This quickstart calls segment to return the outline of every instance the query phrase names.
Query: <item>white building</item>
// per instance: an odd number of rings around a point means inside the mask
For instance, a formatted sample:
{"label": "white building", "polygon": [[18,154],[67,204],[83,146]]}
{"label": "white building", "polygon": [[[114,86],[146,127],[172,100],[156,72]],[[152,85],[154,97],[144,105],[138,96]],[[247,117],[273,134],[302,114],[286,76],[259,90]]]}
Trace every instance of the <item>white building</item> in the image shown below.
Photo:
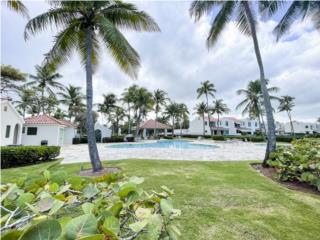
{"label": "white building", "polygon": [[[320,133],[320,123],[316,123],[304,122],[293,121],[292,124],[293,124],[294,132],[294,133],[303,134],[315,134]],[[287,133],[291,133],[291,129],[290,122],[284,124],[284,132]]]}
{"label": "white building", "polygon": [[[210,118],[209,122],[207,117],[204,122],[205,128],[205,135],[210,135],[212,129],[214,135],[239,135],[242,133],[250,134],[254,134],[255,132],[260,130],[259,123],[257,120],[251,119],[239,119],[232,117],[221,117],[218,124],[218,118]],[[202,118],[195,118],[194,120],[190,121],[190,125],[188,131],[184,134],[197,135],[203,135],[203,122]]]}
{"label": "white building", "polygon": [[23,118],[22,118],[11,103],[10,101],[6,100],[2,100],[1,103],[1,146],[12,145],[17,145],[21,144],[22,134],[22,130],[24,122]]}
{"label": "white building", "polygon": [[72,140],[75,136],[76,132],[75,126],[68,121],[67,120],[57,119],[47,115],[41,115],[37,116],[30,117],[25,119],[25,122],[22,133],[22,145],[41,145],[42,142],[47,142],[48,145],[52,145],[61,146],[65,144],[72,144]]}
{"label": "white building", "polygon": [[97,122],[96,122],[94,126],[94,128],[96,136],[96,140],[99,142],[101,142],[103,138],[110,138],[112,134],[111,128],[110,130],[108,127]]}

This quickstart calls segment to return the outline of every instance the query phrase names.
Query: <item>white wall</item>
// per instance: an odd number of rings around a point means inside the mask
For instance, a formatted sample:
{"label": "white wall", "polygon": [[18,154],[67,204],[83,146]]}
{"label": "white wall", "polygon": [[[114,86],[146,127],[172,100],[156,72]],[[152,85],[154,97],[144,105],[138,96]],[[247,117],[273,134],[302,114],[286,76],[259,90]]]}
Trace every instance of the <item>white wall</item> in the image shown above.
{"label": "white wall", "polygon": [[[23,135],[22,136],[22,144],[25,145],[41,145],[41,141],[43,140],[47,140],[48,141],[48,145],[59,145],[59,125],[41,125],[29,124],[25,124],[24,127],[25,127],[25,131]],[[36,127],[38,128],[37,133],[37,135],[27,135],[27,128],[30,127]]]}
{"label": "white wall", "polygon": [[[294,131],[295,133],[312,134],[314,133],[312,132],[316,132],[320,133],[320,124],[315,123],[311,123],[301,122],[293,121],[293,125]],[[285,133],[291,133],[291,130],[290,123],[286,123],[284,126],[284,129]]]}
{"label": "white wall", "polygon": [[[8,101],[2,101],[1,104],[1,146],[9,145],[14,144],[14,139],[15,127],[17,123],[18,125],[17,144],[21,144],[21,136],[22,130],[23,120],[18,114],[13,107]],[[8,138],[6,138],[6,128],[9,124],[10,128],[10,134]],[[6,110],[6,111],[3,110],[7,109]]]}
{"label": "white wall", "polygon": [[76,134],[76,130],[72,127],[66,127],[64,131],[64,144],[72,144],[72,140],[75,136]]}
{"label": "white wall", "polygon": [[104,137],[110,138],[112,134],[112,131],[110,129],[105,126],[100,124],[101,123],[96,122],[94,128],[96,130],[100,130],[101,132],[101,138],[105,138]]}

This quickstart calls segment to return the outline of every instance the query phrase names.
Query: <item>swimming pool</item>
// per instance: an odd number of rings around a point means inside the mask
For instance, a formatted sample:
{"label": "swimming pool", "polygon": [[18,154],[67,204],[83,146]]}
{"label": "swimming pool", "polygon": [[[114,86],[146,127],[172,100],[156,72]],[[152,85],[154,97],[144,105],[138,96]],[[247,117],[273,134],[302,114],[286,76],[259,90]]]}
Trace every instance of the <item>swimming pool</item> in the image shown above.
{"label": "swimming pool", "polygon": [[219,147],[215,145],[203,144],[198,144],[191,141],[181,140],[159,140],[159,141],[147,143],[133,143],[117,144],[106,146],[109,148],[115,148],[128,149],[139,148],[137,149],[146,148],[158,148],[179,149],[213,149]]}

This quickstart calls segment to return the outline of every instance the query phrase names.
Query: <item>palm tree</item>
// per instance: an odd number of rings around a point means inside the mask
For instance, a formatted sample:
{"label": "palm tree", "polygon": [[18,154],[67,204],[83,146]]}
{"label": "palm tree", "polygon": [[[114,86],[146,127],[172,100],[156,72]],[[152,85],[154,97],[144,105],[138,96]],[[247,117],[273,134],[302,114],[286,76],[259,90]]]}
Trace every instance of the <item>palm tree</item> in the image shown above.
{"label": "palm tree", "polygon": [[44,98],[45,105],[45,109],[46,113],[50,116],[53,111],[55,111],[56,108],[59,104],[59,102],[55,95],[49,95],[49,96]]}
{"label": "palm tree", "polygon": [[10,91],[15,91],[19,89],[19,85],[16,83],[20,83],[25,81],[26,79],[26,74],[22,73],[17,69],[9,65],[1,65],[0,72],[1,82],[0,80],[1,85],[0,92],[2,94],[7,93]]}
{"label": "palm tree", "polygon": [[127,105],[127,109],[128,113],[127,112],[128,124],[128,134],[131,134],[131,113],[132,105],[134,102],[134,98],[136,91],[138,88],[138,86],[134,84],[135,85],[133,85],[126,89],[125,90],[122,94],[122,96],[121,100]]}
{"label": "palm tree", "polygon": [[28,109],[30,109],[32,105],[34,100],[35,92],[33,89],[23,88],[18,93],[18,98],[20,99],[12,102],[17,105],[16,106],[16,107],[24,119],[25,117],[25,115]]}
{"label": "palm tree", "polygon": [[107,119],[107,124],[110,122],[112,122],[112,113],[116,105],[117,99],[115,94],[111,93],[109,94],[103,94],[103,96],[104,100],[102,104],[98,104],[98,112],[99,112],[106,115]]}
{"label": "palm tree", "polygon": [[212,109],[210,109],[214,115],[216,113],[218,118],[217,119],[217,128],[220,124],[220,115],[229,113],[230,111],[230,109],[226,106],[228,105],[223,102],[223,99],[218,99],[213,102],[213,106]]}
{"label": "palm tree", "polygon": [[56,73],[56,69],[51,67],[48,65],[41,65],[43,66],[36,65],[35,67],[36,71],[36,75],[30,75],[30,78],[34,80],[24,85],[29,86],[35,86],[40,90],[41,94],[41,96],[42,106],[41,106],[43,115],[45,112],[45,91],[49,93],[49,95],[55,95],[53,88],[56,88],[60,90],[64,90],[64,86],[56,80],[62,77],[59,73]]}
{"label": "palm tree", "polygon": [[57,108],[53,116],[54,118],[59,119],[66,119],[64,118],[69,117],[69,114],[68,114],[61,109],[59,108]]}
{"label": "palm tree", "polygon": [[182,125],[184,121],[184,119],[186,119],[187,118],[189,113],[187,105],[183,103],[181,103],[180,105],[179,103],[178,119],[177,119],[179,124],[180,130],[180,136],[182,136]]}
{"label": "palm tree", "polygon": [[[164,106],[165,106],[167,99],[166,95],[168,94],[164,91],[160,89],[158,89],[154,91],[153,95],[154,107],[155,115],[155,119],[159,118],[158,117],[158,113],[161,111],[161,107]],[[156,136],[157,126],[156,121],[155,123],[154,132],[154,136]]]}
{"label": "palm tree", "polygon": [[152,93],[147,90],[147,89],[143,87],[140,87],[135,90],[135,93],[133,101],[133,106],[135,113],[136,123],[136,127],[135,136],[138,137],[140,128],[141,119],[147,116],[148,112],[152,110],[154,104],[152,96]]}
{"label": "palm tree", "polygon": [[294,101],[295,98],[287,95],[286,96],[282,96],[279,100],[280,104],[278,108],[279,112],[283,112],[283,111],[287,112],[289,118],[291,129],[291,134],[294,134],[294,129],[292,121],[292,115],[291,117],[292,108],[295,106]]}
{"label": "palm tree", "polygon": [[268,142],[265,157],[263,163],[266,167],[266,162],[269,158],[269,153],[276,151],[276,144],[275,125],[271,103],[267,89],[264,71],[256,30],[256,26],[257,22],[253,10],[252,2],[246,1],[201,1],[200,0],[192,2],[190,9],[190,13],[197,22],[204,14],[212,15],[215,5],[219,8],[218,12],[213,19],[207,40],[207,45],[209,49],[216,43],[224,28],[226,27],[227,23],[236,19],[237,26],[241,32],[252,37],[256,57],[259,68],[261,87],[263,95],[268,127]]}
{"label": "palm tree", "polygon": [[81,91],[81,87],[79,87],[69,84],[70,85],[66,87],[63,92],[59,92],[58,95],[61,96],[60,102],[65,105],[68,106],[68,116],[70,120],[79,112],[81,112],[85,106],[86,105],[82,102],[85,98],[85,97]]}
{"label": "palm tree", "polygon": [[[299,19],[304,20],[310,18],[313,22],[316,29],[320,30],[320,1],[287,1],[289,2],[283,1],[262,1],[260,5],[260,11],[267,12],[269,16],[271,16],[278,12],[282,7],[287,7],[286,13],[285,12],[273,31],[277,38],[277,41],[286,33],[289,31],[295,21]],[[288,7],[286,6],[289,4],[291,5]]]}
{"label": "palm tree", "polygon": [[165,115],[167,115],[170,119],[171,117],[172,129],[172,137],[174,136],[174,132],[175,122],[179,116],[180,104],[179,104],[175,102],[171,102],[166,106],[165,111]]}
{"label": "palm tree", "polygon": [[6,4],[9,9],[14,11],[20,14],[24,17],[25,17],[29,18],[28,11],[28,10],[22,2],[18,0],[7,0],[6,3]]}
{"label": "palm tree", "polygon": [[[249,115],[249,117],[256,118],[258,119],[260,128],[260,132],[262,133],[262,125],[264,126],[263,122],[264,122],[263,117],[263,116],[265,112],[263,104],[263,96],[261,88],[261,84],[259,80],[255,80],[249,82],[246,89],[239,89],[237,92],[238,95],[244,95],[245,97],[236,107],[237,110],[241,108],[243,108],[242,115],[250,114]],[[267,89],[270,99],[274,100],[278,100],[278,97],[271,95],[270,94],[274,92],[278,92],[280,88],[274,87],[268,87]],[[265,126],[264,128],[265,134],[266,132]],[[267,79],[267,85],[269,81]]]}
{"label": "palm tree", "polygon": [[207,104],[204,102],[200,102],[202,103],[197,104],[195,108],[193,109],[197,112],[194,113],[197,114],[201,119],[202,117],[203,125],[203,136],[205,136],[205,115],[208,111]]}
{"label": "palm tree", "polygon": [[123,108],[119,106],[115,106],[113,113],[113,117],[116,129],[116,134],[118,137],[119,133],[119,122],[122,121],[125,116],[125,112]]}
{"label": "palm tree", "polygon": [[92,114],[92,106],[93,94],[92,83],[93,67],[97,66],[98,58],[98,54],[101,52],[99,39],[104,44],[120,67],[123,71],[133,77],[137,77],[137,70],[140,65],[140,59],[138,54],[129,43],[119,29],[132,29],[138,31],[160,31],[159,27],[149,15],[142,11],[138,11],[135,5],[118,1],[51,1],[52,7],[49,11],[30,20],[26,27],[25,36],[27,38],[29,34],[34,34],[46,28],[49,23],[58,27],[62,27],[62,29],[55,38],[55,44],[47,55],[47,60],[56,64],[66,62],[75,48],[80,52],[81,58],[86,70],[87,100],[87,115],[86,119],[87,123],[88,144],[91,163],[93,167],[93,171],[98,171],[102,169],[102,165],[99,156],[95,140],[94,123]]}
{"label": "palm tree", "polygon": [[[197,98],[199,99],[202,95],[205,95],[206,98],[207,110],[209,109],[209,101],[208,97],[209,95],[214,98],[214,94],[216,91],[214,84],[209,82],[207,79],[206,81],[202,82],[201,83],[201,87],[197,89],[197,94],[198,94]],[[210,111],[207,112],[208,116],[208,121],[210,125]],[[210,128],[211,132],[211,136],[213,134],[212,130]]]}

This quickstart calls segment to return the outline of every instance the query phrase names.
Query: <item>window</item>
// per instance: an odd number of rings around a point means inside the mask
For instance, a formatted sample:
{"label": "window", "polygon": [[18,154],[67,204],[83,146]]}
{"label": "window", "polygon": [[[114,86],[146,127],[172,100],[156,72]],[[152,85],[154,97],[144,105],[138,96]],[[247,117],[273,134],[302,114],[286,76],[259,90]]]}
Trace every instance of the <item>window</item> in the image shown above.
{"label": "window", "polygon": [[206,122],[205,120],[204,125],[207,126],[207,121]]}
{"label": "window", "polygon": [[37,135],[37,127],[28,127],[27,130],[27,135]]}
{"label": "window", "polygon": [[305,128],[308,129],[308,125],[306,125]]}
{"label": "window", "polygon": [[11,127],[12,126],[8,125],[6,127],[6,133],[5,138],[9,138],[10,136],[10,131]]}
{"label": "window", "polygon": [[213,122],[212,126],[215,127],[216,127],[216,122]]}
{"label": "window", "polygon": [[248,122],[248,127],[251,127],[251,122]]}
{"label": "window", "polygon": [[22,128],[22,132],[24,135],[25,131],[25,127]]}
{"label": "window", "polygon": [[4,110],[6,113],[7,109],[7,106],[4,106]]}
{"label": "window", "polygon": [[255,123],[255,127],[258,127],[258,123],[256,121]]}
{"label": "window", "polygon": [[225,124],[225,126],[228,126],[228,121],[226,121]]}

